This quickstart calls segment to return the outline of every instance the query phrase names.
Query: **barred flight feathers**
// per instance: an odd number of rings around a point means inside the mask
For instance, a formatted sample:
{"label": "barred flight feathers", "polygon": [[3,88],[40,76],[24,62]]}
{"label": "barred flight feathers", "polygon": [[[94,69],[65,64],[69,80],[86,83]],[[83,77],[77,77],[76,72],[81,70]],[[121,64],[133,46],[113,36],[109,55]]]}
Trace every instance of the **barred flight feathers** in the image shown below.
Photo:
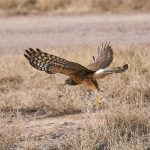
{"label": "barred flight feathers", "polygon": [[83,66],[79,64],[74,62],[68,61],[64,59],[50,54],[43,52],[39,49],[33,50],[35,49],[29,48],[29,50],[25,50],[26,52],[27,53],[23,55],[28,59],[30,64],[35,68],[39,70],[44,71],[47,73],[52,74],[57,73],[61,73],[67,75],[67,76],[82,75],[92,72],[94,71],[89,70]]}
{"label": "barred flight feathers", "polygon": [[[109,66],[113,60],[113,51],[110,45],[110,43],[107,44],[107,41],[104,45],[102,44],[101,50],[98,46],[98,55],[95,61],[87,67],[87,68],[91,70],[96,71],[100,69],[103,69]],[[94,59],[95,59],[94,55],[93,58]]]}
{"label": "barred flight feathers", "polygon": [[93,78],[96,79],[104,78],[106,76],[110,74],[119,73],[121,73],[125,71],[129,68],[128,64],[126,64],[121,67],[108,68],[104,69],[100,69],[95,72]]}

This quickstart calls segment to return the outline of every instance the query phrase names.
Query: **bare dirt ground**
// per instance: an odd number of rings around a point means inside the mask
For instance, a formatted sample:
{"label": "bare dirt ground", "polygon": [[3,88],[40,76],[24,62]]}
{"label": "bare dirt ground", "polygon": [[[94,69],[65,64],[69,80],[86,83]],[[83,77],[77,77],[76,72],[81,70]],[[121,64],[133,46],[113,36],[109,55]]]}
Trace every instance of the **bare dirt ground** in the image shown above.
{"label": "bare dirt ground", "polygon": [[[70,15],[64,16],[57,15],[53,16],[24,16],[0,17],[0,111],[1,122],[0,124],[0,134],[3,144],[1,149],[45,149],[86,149],[90,150],[97,145],[103,149],[107,149],[107,146],[116,149],[124,148],[125,149],[139,149],[148,150],[150,141],[149,122],[150,85],[149,66],[150,28],[150,14],[136,14],[132,15],[122,14],[104,14],[98,15],[91,14],[87,15],[78,15],[74,16]],[[111,77],[100,82],[106,93],[106,100],[100,106],[97,112],[93,111],[96,96],[94,92],[93,97],[89,97],[86,89],[80,86],[74,87],[68,87],[63,84],[65,77],[60,75],[48,75],[33,69],[23,57],[24,49],[31,47],[45,49],[49,52],[68,59],[86,65],[92,61],[92,57],[98,50],[90,50],[106,41],[110,41],[113,46],[115,53],[114,59],[115,65],[121,65],[128,62],[131,66],[130,70],[123,74]],[[82,56],[86,54],[85,61]],[[130,135],[131,140],[127,139]]]}
{"label": "bare dirt ground", "polygon": [[117,15],[107,14],[100,15],[92,15],[70,16],[37,16],[19,17],[21,16],[14,17],[0,18],[0,52],[6,52],[21,51],[29,47],[38,47],[43,48],[56,47],[60,47],[64,49],[68,49],[74,45],[85,46],[97,45],[105,41],[109,41],[114,44],[124,44],[150,43],[150,14],[143,14],[123,15],[115,14]]}

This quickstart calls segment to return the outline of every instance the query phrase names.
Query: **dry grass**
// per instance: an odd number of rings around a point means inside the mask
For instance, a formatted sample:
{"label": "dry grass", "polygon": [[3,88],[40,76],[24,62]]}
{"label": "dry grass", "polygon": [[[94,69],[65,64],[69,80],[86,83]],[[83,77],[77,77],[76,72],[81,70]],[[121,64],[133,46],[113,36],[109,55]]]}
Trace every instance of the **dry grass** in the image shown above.
{"label": "dry grass", "polygon": [[75,0],[77,1],[73,0],[1,0],[0,2],[0,6],[1,14],[10,14],[8,15],[15,14],[22,14],[26,15],[27,14],[35,14],[51,12],[60,13],[76,13],[95,12],[128,12],[145,11],[149,11],[150,9],[150,1],[148,0],[125,0],[127,1],[121,0]]}
{"label": "dry grass", "polygon": [[13,118],[13,122],[12,120],[11,125],[8,121],[8,119],[11,119],[7,116],[8,117],[2,116],[1,115],[0,122],[1,120],[0,125],[0,149],[3,150],[9,149],[13,149],[18,142],[21,138],[21,133],[23,129],[21,125],[20,126],[20,122],[24,122],[23,121],[20,115],[18,114]]}
{"label": "dry grass", "polygon": [[124,106],[121,108],[116,108],[116,110],[112,109],[107,113],[100,117],[98,116],[90,116],[85,119],[87,120],[82,122],[82,128],[75,128],[74,131],[69,133],[70,134],[65,135],[64,140],[62,140],[60,145],[60,149],[69,149],[78,150],[76,149],[91,150],[99,149],[106,150],[110,149],[113,150],[126,149],[130,150],[137,149],[141,150],[148,149],[149,147],[149,142],[150,142],[148,134],[150,128],[149,123],[149,118],[148,118],[143,110],[141,111],[136,108],[131,110],[129,107]]}
{"label": "dry grass", "polygon": [[[94,114],[94,101],[96,94],[90,95],[88,91],[81,86],[70,87],[62,85],[66,76],[60,75],[50,75],[36,70],[31,67],[24,58],[23,55],[7,55],[0,56],[0,108],[1,112],[0,125],[0,149],[8,149],[12,148],[17,149],[49,149],[54,144],[56,149],[69,149],[73,150],[82,149],[88,150],[95,149],[110,150],[123,149],[148,150],[150,147],[150,111],[150,65],[149,61],[150,55],[149,50],[149,46],[137,46],[121,47],[116,47],[115,55],[113,66],[121,65],[125,63],[130,63],[130,69],[125,73],[108,77],[99,82],[106,94],[100,93],[104,100],[98,112]],[[56,117],[69,114],[75,114],[79,113],[86,113],[79,118],[79,123],[64,124],[59,130],[56,126],[56,132],[53,136],[50,134],[42,139],[32,138],[30,134],[25,134],[23,122],[27,122],[30,120],[36,120],[41,118],[54,116]],[[65,53],[59,50],[54,51],[48,50],[53,54],[66,58],[70,60],[74,60],[86,66],[91,62],[93,53],[96,54],[96,51],[91,51],[91,48],[86,48],[86,52],[81,48],[77,48]],[[87,59],[82,59],[83,54]],[[28,127],[26,130],[29,131]]]}

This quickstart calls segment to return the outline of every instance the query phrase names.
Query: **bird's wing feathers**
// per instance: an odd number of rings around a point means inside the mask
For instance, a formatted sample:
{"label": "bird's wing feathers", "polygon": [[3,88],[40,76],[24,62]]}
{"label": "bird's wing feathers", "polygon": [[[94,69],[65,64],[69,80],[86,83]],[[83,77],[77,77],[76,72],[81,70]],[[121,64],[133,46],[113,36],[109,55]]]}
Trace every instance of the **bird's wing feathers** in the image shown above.
{"label": "bird's wing feathers", "polygon": [[102,47],[101,50],[98,46],[98,56],[94,62],[87,67],[87,68],[91,70],[96,71],[99,69],[103,69],[109,66],[113,60],[113,51],[109,43],[107,44],[106,42],[104,46],[102,43]]}
{"label": "bird's wing feathers", "polygon": [[116,73],[120,73],[124,72],[129,68],[128,64],[123,65],[122,67],[108,68],[104,69],[100,69],[95,72],[93,76],[94,79],[99,79],[104,77],[110,74]]}
{"label": "bird's wing feathers", "polygon": [[45,72],[51,74],[57,73],[61,73],[71,77],[76,76],[84,75],[93,71],[89,70],[83,66],[77,63],[71,62],[59,57],[43,52],[39,49],[33,50],[35,49],[29,48],[29,50],[26,50],[26,54],[23,55],[28,59],[28,60],[31,65],[32,66],[37,69]]}

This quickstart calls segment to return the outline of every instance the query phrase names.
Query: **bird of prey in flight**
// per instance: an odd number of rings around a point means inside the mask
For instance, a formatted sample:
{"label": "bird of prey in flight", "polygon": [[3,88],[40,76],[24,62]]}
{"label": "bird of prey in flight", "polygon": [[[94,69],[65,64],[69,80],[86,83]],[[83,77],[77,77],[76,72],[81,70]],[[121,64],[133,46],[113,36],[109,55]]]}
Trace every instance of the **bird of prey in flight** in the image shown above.
{"label": "bird of prey in flight", "polygon": [[41,71],[45,71],[46,73],[51,74],[60,73],[65,75],[69,77],[65,80],[65,84],[72,85],[77,85],[82,84],[91,89],[96,89],[99,91],[100,89],[98,84],[97,81],[98,80],[105,77],[105,76],[110,75],[116,73],[121,73],[127,70],[128,68],[128,64],[126,64],[120,67],[108,68],[108,67],[111,63],[113,60],[113,51],[111,45],[106,43],[100,48],[98,48],[98,55],[96,59],[93,55],[94,62],[86,67],[82,66],[82,65],[75,62],[69,61],[67,60],[51,54],[44,52],[38,48],[35,50],[31,48],[28,49],[24,55],[27,59],[32,67],[33,67]]}

